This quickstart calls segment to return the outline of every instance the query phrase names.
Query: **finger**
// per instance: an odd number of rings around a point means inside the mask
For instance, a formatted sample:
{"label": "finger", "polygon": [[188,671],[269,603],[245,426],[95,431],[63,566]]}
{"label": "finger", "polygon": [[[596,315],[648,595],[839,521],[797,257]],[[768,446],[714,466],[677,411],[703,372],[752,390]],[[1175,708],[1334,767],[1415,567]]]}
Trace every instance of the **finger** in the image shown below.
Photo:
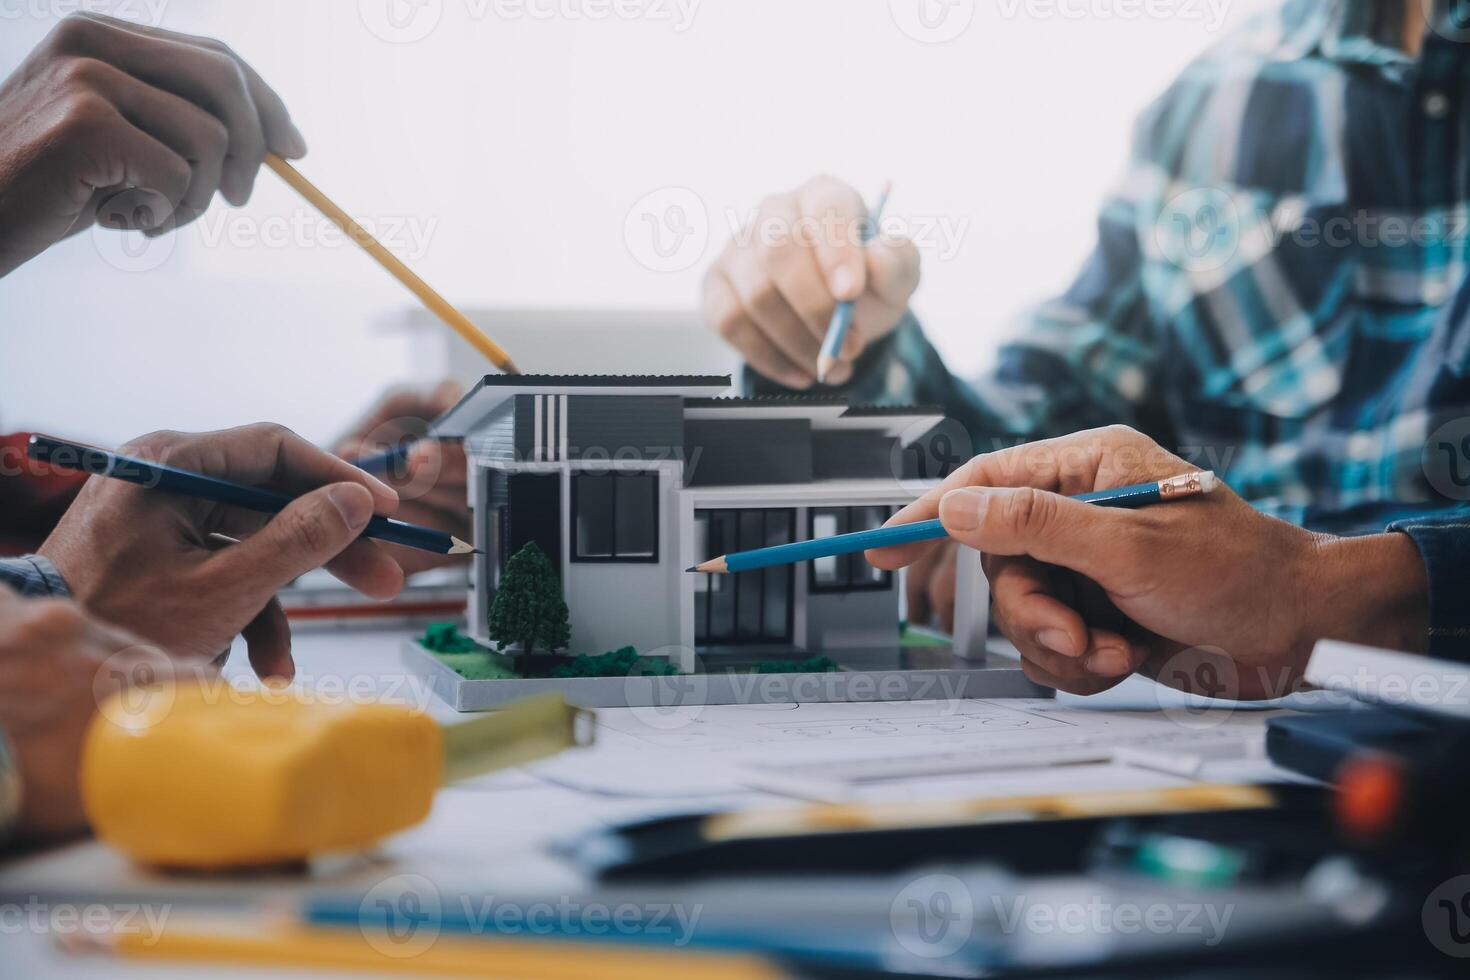
{"label": "finger", "polygon": [[219,184],[228,143],[228,132],[220,121],[199,107],[173,94],[146,84],[111,65],[95,59],[83,58],[75,60],[72,69],[90,89],[105,93],[128,122],[162,142],[188,163],[191,169],[191,177],[186,191],[168,226],[176,227],[191,221],[206,210]]}
{"label": "finger", "polygon": [[[373,515],[374,497],[359,483],[336,483],[299,497],[256,532],[236,545],[213,555],[206,561],[207,573],[222,582],[232,582],[242,602],[262,605],[271,595],[302,574],[325,565],[342,555],[358,538]],[[362,547],[350,561],[392,563],[384,554],[371,559],[370,542],[361,542]],[[392,574],[385,567],[373,572],[373,576]]]}
{"label": "finger", "polygon": [[747,250],[736,253],[726,271],[727,277],[747,315],[774,345],[794,364],[815,366],[822,341],[808,329],[761,267],[756,256]]}
{"label": "finger", "polygon": [[338,555],[325,563],[326,570],[343,583],[370,598],[378,600],[391,599],[402,591],[405,579],[404,570],[399,558],[400,553],[417,551],[363,539],[354,542]]}
{"label": "finger", "polygon": [[294,677],[295,669],[291,651],[291,633],[288,619],[278,599],[273,595],[260,613],[241,631],[246,642],[249,660],[256,675],[262,679],[277,679],[288,681]]}
{"label": "finger", "polygon": [[1139,539],[1152,518],[1141,512],[1101,507],[1031,487],[1011,488],[970,487],[950,491],[941,501],[940,518],[950,536],[960,543],[993,555],[1025,555],[1046,563],[1069,568],[1107,587],[1108,578],[1116,579],[1118,571],[1138,568],[1142,554]]}
{"label": "finger", "polygon": [[800,390],[808,388],[816,381],[812,370],[797,365],[770,342],[746,313],[733,287],[721,269],[716,267],[706,276],[704,292],[705,313],[707,320],[725,342],[735,349],[754,370],[784,387]]}
{"label": "finger", "polygon": [[1025,558],[999,557],[988,562],[986,569],[995,615],[1006,624],[1006,635],[1019,645],[1017,637],[1029,638],[1036,648],[1074,659],[1082,658],[1088,646],[1088,627],[1079,613],[1056,598],[1044,567],[1033,560]]}
{"label": "finger", "polygon": [[850,187],[830,177],[817,177],[798,190],[799,206],[803,217],[813,222],[819,230],[814,248],[814,257],[827,281],[829,292],[838,301],[852,300],[860,296],[866,288],[867,267],[864,260],[861,230],[868,211],[858,193]]}
{"label": "finger", "polygon": [[817,263],[814,248],[821,231],[812,223],[803,221],[795,194],[773,196],[763,204],[758,222],[758,228],[775,227],[782,232],[761,239],[757,247],[757,264],[819,345],[824,338],[837,302],[833,296],[824,273]]}
{"label": "finger", "polygon": [[1111,689],[1121,683],[1123,678],[1101,678],[1058,675],[1027,659],[1023,659],[1020,664],[1026,677],[1034,683],[1073,695],[1082,696],[1092,696]]}
{"label": "finger", "polygon": [[143,455],[190,468],[196,468],[211,476],[255,486],[265,486],[296,495],[331,483],[354,482],[371,492],[377,514],[392,514],[398,505],[398,495],[385,483],[340,458],[321,449],[281,425],[258,424],[182,438],[165,434],[145,437],[131,445]]}
{"label": "finger", "polygon": [[[888,521],[889,525],[927,520],[938,516],[940,500],[953,489],[976,486],[999,487],[1032,487],[1070,495],[1189,472],[1194,468],[1134,430],[1120,424],[977,455],[965,463],[942,482],[899,511]],[[913,560],[917,553],[911,545],[892,550],[895,554],[886,560],[899,566]]]}
{"label": "finger", "polygon": [[105,192],[92,196],[97,208],[96,221],[106,227],[117,229],[147,229],[164,227],[186,196],[193,174],[189,163],[160,140],[131,124],[115,106],[99,97],[78,109],[78,149],[85,155],[80,177],[83,182]]}
{"label": "finger", "polygon": [[167,90],[190,101],[216,116],[229,130],[229,143],[221,181],[221,193],[233,204],[240,205],[248,201],[257,172],[268,148],[260,112],[250,91],[249,81],[238,61],[218,51],[199,46],[196,39],[159,31],[139,32],[109,18],[86,14],[68,18],[64,43],[72,52],[104,60],[145,82]]}
{"label": "finger", "polygon": [[1109,630],[1094,628],[1089,631],[1088,647],[1082,659],[1082,666],[1090,674],[1097,677],[1122,678],[1134,673],[1148,660],[1149,652],[1144,646],[1132,643],[1119,633]]}

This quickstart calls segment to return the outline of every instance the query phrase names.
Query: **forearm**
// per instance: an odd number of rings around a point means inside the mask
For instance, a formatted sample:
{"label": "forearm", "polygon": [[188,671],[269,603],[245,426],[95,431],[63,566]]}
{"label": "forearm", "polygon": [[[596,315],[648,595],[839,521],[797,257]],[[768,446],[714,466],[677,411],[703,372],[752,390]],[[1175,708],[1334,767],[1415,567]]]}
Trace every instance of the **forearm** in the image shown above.
{"label": "forearm", "polygon": [[1359,537],[1322,537],[1311,560],[1315,567],[1306,591],[1307,640],[1334,639],[1394,650],[1422,653],[1430,651],[1430,578],[1422,554],[1409,534],[1393,532]]}

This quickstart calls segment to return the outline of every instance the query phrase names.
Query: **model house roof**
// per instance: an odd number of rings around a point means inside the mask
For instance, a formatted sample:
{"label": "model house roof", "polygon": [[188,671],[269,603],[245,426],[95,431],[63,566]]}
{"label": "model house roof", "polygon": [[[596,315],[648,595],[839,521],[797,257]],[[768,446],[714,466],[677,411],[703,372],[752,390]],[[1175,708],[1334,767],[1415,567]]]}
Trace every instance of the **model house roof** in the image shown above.
{"label": "model house roof", "polygon": [[676,396],[685,398],[708,397],[727,391],[733,382],[729,375],[523,375],[487,375],[452,408],[435,422],[433,428],[435,435],[442,438],[462,438],[470,434],[504,402],[517,395],[618,395],[635,394]]}
{"label": "model house roof", "polygon": [[807,419],[814,431],[857,430],[881,432],[909,443],[923,436],[945,417],[942,409],[932,406],[852,406],[839,396],[822,394],[743,397],[720,396],[731,388],[732,378],[722,375],[488,375],[454,407],[438,419],[432,428],[439,438],[463,438],[475,432],[503,403],[517,395],[664,395],[684,398],[684,418],[693,420],[764,419]]}
{"label": "model house roof", "polygon": [[686,400],[685,418],[698,420],[717,419],[804,418],[810,420],[813,431],[853,430],[878,431],[895,438],[903,437],[906,445],[926,434],[945,417],[943,409],[936,406],[897,405],[892,406],[850,405],[840,396],[814,395],[783,395],[779,396],[697,398]]}

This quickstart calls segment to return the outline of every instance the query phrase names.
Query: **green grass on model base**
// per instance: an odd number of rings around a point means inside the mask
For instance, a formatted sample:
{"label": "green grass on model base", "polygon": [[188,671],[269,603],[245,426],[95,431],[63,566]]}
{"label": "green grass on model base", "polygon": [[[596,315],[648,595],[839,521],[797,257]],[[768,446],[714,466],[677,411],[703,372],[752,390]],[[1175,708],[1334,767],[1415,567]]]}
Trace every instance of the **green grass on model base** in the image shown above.
{"label": "green grass on model base", "polygon": [[523,680],[522,676],[510,667],[511,658],[498,655],[483,650],[475,653],[435,653],[436,658],[467,680]]}
{"label": "green grass on model base", "polygon": [[[462,634],[453,623],[432,624],[418,642],[443,663],[467,680],[520,680],[526,677],[514,669],[515,656],[498,654]],[[677,667],[665,659],[641,657],[632,646],[595,656],[583,654],[572,658],[554,658],[564,661],[553,669],[549,676],[557,679],[626,677],[631,676],[665,676],[679,674]],[[803,660],[772,660],[756,664],[748,669],[750,673],[765,674],[825,673],[839,671],[839,665],[829,657],[822,656]]]}

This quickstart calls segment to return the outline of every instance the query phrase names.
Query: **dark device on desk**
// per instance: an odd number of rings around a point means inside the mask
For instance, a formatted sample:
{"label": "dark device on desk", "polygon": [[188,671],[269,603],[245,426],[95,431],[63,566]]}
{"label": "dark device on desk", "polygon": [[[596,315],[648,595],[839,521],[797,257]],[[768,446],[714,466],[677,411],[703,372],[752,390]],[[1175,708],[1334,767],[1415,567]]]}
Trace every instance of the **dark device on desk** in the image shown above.
{"label": "dark device on desk", "polygon": [[1411,756],[1422,753],[1447,735],[1454,723],[1398,709],[1386,708],[1365,708],[1356,710],[1326,714],[1295,715],[1273,718],[1267,726],[1266,751],[1272,762],[1290,770],[1324,782],[1334,782],[1343,764],[1349,759],[1368,751],[1382,752],[1398,756]]}
{"label": "dark device on desk", "polygon": [[669,880],[727,876],[894,872],[929,862],[994,862],[1022,874],[1071,873],[1087,864],[1102,831],[1121,820],[1140,832],[1158,824],[1208,816],[1255,818],[1268,823],[1323,820],[1323,793],[1318,787],[1285,785],[1267,787],[1198,785],[1153,790],[1063,794],[922,804],[830,804],[741,813],[675,816],[597,830],[562,844],[561,853],[603,880]]}

